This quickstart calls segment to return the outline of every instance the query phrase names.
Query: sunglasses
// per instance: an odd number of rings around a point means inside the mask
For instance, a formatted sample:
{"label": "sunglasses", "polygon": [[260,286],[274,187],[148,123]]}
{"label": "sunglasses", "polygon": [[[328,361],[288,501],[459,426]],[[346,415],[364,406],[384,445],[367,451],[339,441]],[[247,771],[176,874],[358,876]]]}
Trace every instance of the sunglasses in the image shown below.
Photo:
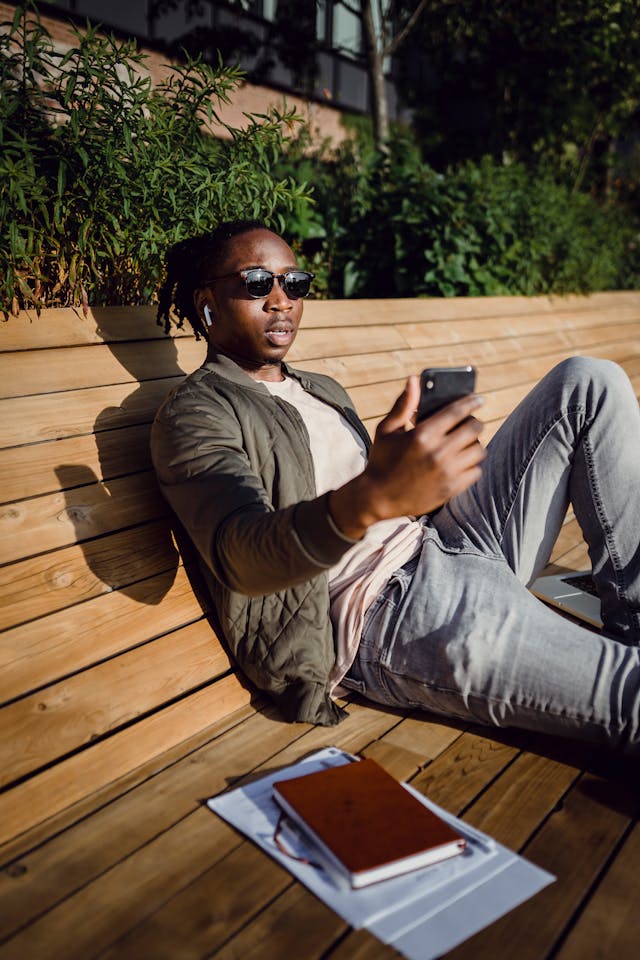
{"label": "sunglasses", "polygon": [[312,272],[295,270],[282,274],[276,274],[263,268],[250,268],[252,269],[238,271],[207,281],[206,286],[210,286],[217,281],[237,276],[244,279],[247,291],[252,298],[259,299],[268,296],[273,289],[274,281],[277,279],[285,293],[292,298],[304,298],[309,294],[311,283],[315,276]]}

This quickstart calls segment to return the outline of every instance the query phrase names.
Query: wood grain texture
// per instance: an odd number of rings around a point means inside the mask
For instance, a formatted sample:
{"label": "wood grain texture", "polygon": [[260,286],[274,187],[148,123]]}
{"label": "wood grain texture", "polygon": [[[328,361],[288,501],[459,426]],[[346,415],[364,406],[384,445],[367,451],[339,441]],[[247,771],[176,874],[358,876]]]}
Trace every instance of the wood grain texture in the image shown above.
{"label": "wood grain texture", "polygon": [[151,422],[160,404],[171,388],[183,379],[181,374],[173,378],[146,381],[138,385],[126,383],[81,390],[0,400],[0,449],[45,441],[90,434]]}
{"label": "wood grain texture", "polygon": [[115,590],[4,631],[0,636],[0,703],[14,699],[70,675],[201,618],[204,611],[195,597],[184,568],[180,565],[175,572],[171,570],[139,582],[134,590]]}
{"label": "wood grain texture", "polygon": [[[133,475],[113,480],[107,485],[99,482],[68,488],[63,492],[43,495],[0,507],[0,563],[12,562],[111,533],[146,522],[169,516],[169,509],[161,494],[152,471],[144,471]],[[72,469],[65,465],[57,469],[60,477],[69,476]]]}
{"label": "wood grain texture", "polygon": [[629,826],[633,810],[628,797],[620,810],[620,789],[587,776],[577,782],[523,851],[528,858],[556,876],[559,880],[453,951],[450,960],[477,959],[496,957],[496,951],[503,950],[508,957],[514,951],[524,960],[548,956],[560,941],[574,912],[589,894],[611,854]]}
{"label": "wood grain texture", "polygon": [[178,553],[174,547],[169,522],[157,521],[78,545],[70,546],[0,568],[0,629],[11,627],[117,589],[128,590],[134,596],[141,594],[137,584],[154,575],[178,569]]}
{"label": "wood grain texture", "polygon": [[[367,326],[376,316],[401,322],[404,317],[454,321],[471,316],[478,317],[515,316],[546,312],[555,315],[587,310],[596,313],[614,314],[627,307],[640,313],[640,295],[635,291],[615,291],[584,296],[525,297],[521,296],[417,299],[326,301],[306,301],[305,306],[305,324],[311,326]],[[156,308],[152,307],[116,307],[90,308],[86,316],[80,308],[64,308],[44,309],[38,317],[35,311],[25,311],[0,328],[0,350],[40,349],[74,345],[147,339],[163,339],[165,334],[155,321]],[[188,331],[171,329],[173,339],[189,336]]]}
{"label": "wood grain texture", "polygon": [[130,650],[3,707],[3,737],[0,743],[0,787],[100,739],[137,719],[192,692],[230,669],[229,659],[212,636],[210,626],[204,621],[197,622]]}
{"label": "wood grain texture", "polygon": [[[64,929],[75,929],[70,957],[94,956],[99,946],[112,943],[132,929],[142,917],[154,918],[158,908],[189,887],[205,870],[221,861],[230,850],[244,844],[241,837],[197,801],[224,789],[230,780],[234,786],[250,770],[253,775],[292,762],[317,747],[319,732],[304,725],[287,725],[268,718],[241,725],[174,768],[145,785],[132,797],[123,797],[117,819],[107,807],[88,822],[78,823],[78,834],[65,843],[61,852],[74,851],[73,860],[60,864],[60,842],[54,840],[52,851],[34,851],[34,858],[20,861],[28,869],[20,876],[34,875],[40,900],[60,903],[57,910],[44,914],[12,941],[13,955],[37,955],[47,942],[55,942]],[[332,733],[331,741],[347,749],[362,748],[372,736],[378,736],[399,720],[380,711],[364,707]],[[102,849],[109,825],[124,822],[130,824],[126,836],[116,841],[116,853]],[[69,884],[70,877],[75,895],[59,898],[58,882]],[[24,888],[14,894],[17,909],[24,900]],[[129,845],[132,856],[124,856],[124,844]],[[262,855],[258,858],[272,868],[274,864]],[[250,758],[263,757],[257,767]],[[28,899],[32,905],[37,902],[33,892]],[[44,871],[42,883],[37,881],[39,871]],[[327,744],[327,731],[323,731],[323,746]],[[91,860],[99,856],[100,869]],[[87,884],[86,880],[93,875],[95,882]],[[219,908],[214,900],[211,907],[217,912]],[[4,882],[0,874],[0,897]],[[113,865],[106,871],[105,861]],[[10,879],[3,886],[11,888]]]}
{"label": "wood grain texture", "polygon": [[586,956],[597,960],[632,957],[638,952],[638,905],[640,894],[640,825],[636,824],[624,840],[621,848],[614,862],[567,937],[557,955],[558,960],[583,960]]}
{"label": "wood grain texture", "polygon": [[9,503],[99,481],[106,482],[118,477],[151,468],[149,445],[150,423],[144,423],[136,426],[30,444],[12,448],[10,452],[0,453],[0,503]]}
{"label": "wood grain texture", "polygon": [[76,753],[13,787],[11,791],[0,794],[0,844],[5,843],[48,817],[52,816],[127,774],[151,758],[187,739],[218,719],[231,713],[250,701],[251,695],[232,674],[149,716],[80,752]]}
{"label": "wood grain texture", "polygon": [[200,366],[206,356],[206,349],[202,341],[198,342],[192,337],[173,338],[166,339],[80,346],[71,349],[67,346],[21,352],[0,353],[0,398],[7,398],[88,388],[121,383],[136,384],[152,379],[183,376]]}
{"label": "wood grain texture", "polygon": [[[272,706],[255,712],[251,693],[235,675],[188,581],[150,468],[148,442],[151,420],[168,390],[201,361],[205,347],[184,330],[165,337],[150,308],[103,308],[85,316],[75,309],[21,316],[0,330],[0,652],[0,706],[4,733],[0,749],[0,938],[3,957],[172,957],[271,957],[290,954],[298,960],[389,958],[396,954],[363,932],[355,933],[260,853],[200,805],[203,798],[332,743],[377,759],[387,770],[559,875],[555,885],[459,949],[459,956],[587,957],[589,946],[608,929],[619,960],[635,957],[634,914],[620,899],[628,874],[640,875],[637,809],[622,787],[585,771],[581,757],[553,756],[528,735],[498,733],[354,702],[347,720],[334,730],[282,724]],[[333,376],[347,387],[371,431],[413,373],[427,365],[476,363],[489,440],[516,403],[553,365],[567,355],[593,354],[621,363],[640,393],[640,292],[621,292],[588,297],[306,302],[303,327],[290,357],[295,365]],[[573,570],[589,562],[576,519],[569,514],[553,551],[552,567]]]}
{"label": "wood grain texture", "polygon": [[[152,306],[137,307],[116,307],[90,308],[85,316],[81,308],[50,308],[42,310],[38,316],[35,310],[22,311],[19,316],[0,327],[0,349],[4,351],[44,349],[117,341],[148,339],[160,339],[163,335],[162,328],[158,326],[155,319],[156,309]],[[185,336],[186,332],[173,329],[172,336]]]}

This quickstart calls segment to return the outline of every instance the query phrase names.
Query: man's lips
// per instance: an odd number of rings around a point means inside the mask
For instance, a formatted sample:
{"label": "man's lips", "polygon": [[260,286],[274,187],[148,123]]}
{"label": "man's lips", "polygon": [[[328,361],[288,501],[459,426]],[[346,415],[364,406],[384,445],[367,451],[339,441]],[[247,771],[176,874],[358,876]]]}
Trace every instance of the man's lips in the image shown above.
{"label": "man's lips", "polygon": [[290,323],[276,323],[265,331],[265,336],[270,343],[275,346],[285,346],[291,343],[295,335],[295,329]]}

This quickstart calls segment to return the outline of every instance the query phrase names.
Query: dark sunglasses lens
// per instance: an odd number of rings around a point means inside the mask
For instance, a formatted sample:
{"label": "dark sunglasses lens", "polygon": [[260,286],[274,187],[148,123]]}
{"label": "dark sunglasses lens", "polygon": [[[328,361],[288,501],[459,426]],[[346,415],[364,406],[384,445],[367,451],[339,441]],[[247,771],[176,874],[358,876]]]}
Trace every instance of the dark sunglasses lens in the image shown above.
{"label": "dark sunglasses lens", "polygon": [[248,293],[253,297],[258,298],[266,297],[270,292],[273,286],[274,280],[274,275],[270,272],[259,269],[247,271],[245,280]]}
{"label": "dark sunglasses lens", "polygon": [[294,271],[286,274],[284,286],[287,294],[292,297],[304,297],[308,295],[310,288],[312,278],[305,272]]}

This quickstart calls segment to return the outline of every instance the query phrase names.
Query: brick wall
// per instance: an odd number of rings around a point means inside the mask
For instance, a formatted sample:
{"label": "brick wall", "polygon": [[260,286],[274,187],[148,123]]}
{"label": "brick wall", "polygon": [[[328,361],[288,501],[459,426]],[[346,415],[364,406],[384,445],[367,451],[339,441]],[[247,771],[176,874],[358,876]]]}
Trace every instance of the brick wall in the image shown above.
{"label": "brick wall", "polygon": [[[233,103],[220,106],[219,113],[223,121],[235,127],[241,127],[247,124],[245,113],[264,113],[271,106],[282,107],[286,96],[282,92],[266,86],[260,86],[247,82],[240,85],[233,94]],[[286,98],[287,106],[295,108],[306,120],[319,137],[329,137],[337,144],[345,138],[345,131],[341,123],[341,112],[334,108],[306,100],[289,93]],[[41,10],[41,20],[55,42],[62,47],[67,47],[75,41],[72,27],[62,19],[45,15]],[[147,57],[146,66],[154,81],[158,81],[166,70],[168,60],[166,56],[148,48],[141,48]],[[0,2],[0,22],[13,19],[16,5]],[[217,136],[226,137],[226,131],[222,127],[212,129]]]}

